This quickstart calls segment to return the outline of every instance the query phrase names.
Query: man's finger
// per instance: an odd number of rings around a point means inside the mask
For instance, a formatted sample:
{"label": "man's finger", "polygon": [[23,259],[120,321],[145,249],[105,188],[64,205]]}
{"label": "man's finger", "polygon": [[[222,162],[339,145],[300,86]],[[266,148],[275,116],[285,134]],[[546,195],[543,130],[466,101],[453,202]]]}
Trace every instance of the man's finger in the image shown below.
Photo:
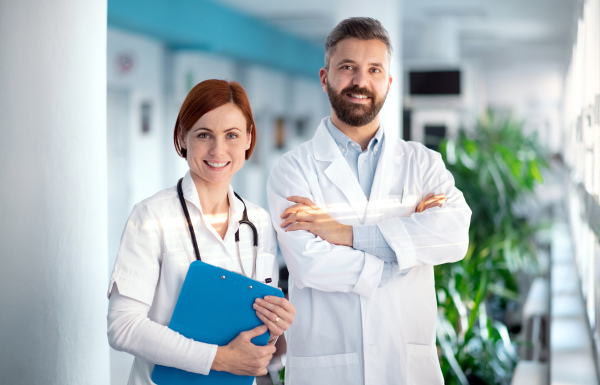
{"label": "man's finger", "polygon": [[292,196],[287,198],[287,200],[297,203],[301,203],[313,209],[319,209],[319,207],[313,202],[308,198],[299,196]]}
{"label": "man's finger", "polygon": [[280,217],[283,218],[295,213],[299,211],[305,211],[310,209],[311,208],[303,204],[295,204],[286,208]]}
{"label": "man's finger", "polygon": [[288,226],[285,230],[286,232],[291,231],[304,230],[308,231],[312,233],[311,228],[312,230],[311,222],[296,222]]}
{"label": "man's finger", "polygon": [[310,206],[315,204],[308,198],[299,196],[289,196],[291,197],[287,197],[287,200],[292,202],[299,203]]}

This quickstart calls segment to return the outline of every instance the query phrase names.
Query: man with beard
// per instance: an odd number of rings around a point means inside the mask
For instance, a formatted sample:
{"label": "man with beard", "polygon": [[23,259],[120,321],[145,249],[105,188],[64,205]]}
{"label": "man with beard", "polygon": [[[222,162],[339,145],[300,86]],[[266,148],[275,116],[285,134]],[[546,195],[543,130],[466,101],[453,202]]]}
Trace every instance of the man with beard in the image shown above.
{"label": "man with beard", "polygon": [[289,287],[290,299],[297,310],[295,321],[287,333],[286,385],[351,384],[443,384],[435,342],[435,332],[437,311],[433,265],[462,260],[468,247],[468,231],[471,213],[460,191],[455,188],[452,175],[446,170],[439,154],[418,143],[387,139],[379,115],[392,81],[389,70],[392,49],[387,32],[378,21],[368,18],[351,18],[343,21],[329,34],[325,46],[325,67],[320,70],[321,85],[328,94],[332,108],[331,116],[323,119],[313,139],[284,155],[271,172],[267,188],[269,204],[280,247],[290,273]]}

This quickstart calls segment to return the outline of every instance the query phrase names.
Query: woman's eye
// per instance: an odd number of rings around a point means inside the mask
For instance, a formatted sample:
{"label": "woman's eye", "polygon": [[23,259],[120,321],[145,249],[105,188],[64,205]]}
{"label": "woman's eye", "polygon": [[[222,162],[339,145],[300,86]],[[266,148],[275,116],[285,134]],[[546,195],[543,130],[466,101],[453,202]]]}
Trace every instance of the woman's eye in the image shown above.
{"label": "woman's eye", "polygon": [[234,133],[229,133],[228,135],[227,133],[227,138],[230,139],[234,139],[238,137],[238,135]]}
{"label": "woman's eye", "polygon": [[209,138],[209,135],[205,133],[201,133],[196,136],[200,139],[205,139]]}

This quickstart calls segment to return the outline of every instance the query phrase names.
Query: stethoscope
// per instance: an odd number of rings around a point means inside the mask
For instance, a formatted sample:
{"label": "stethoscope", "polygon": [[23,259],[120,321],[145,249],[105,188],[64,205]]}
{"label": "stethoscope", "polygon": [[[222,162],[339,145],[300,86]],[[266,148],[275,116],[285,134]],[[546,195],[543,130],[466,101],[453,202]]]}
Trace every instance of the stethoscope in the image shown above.
{"label": "stethoscope", "polygon": [[[244,206],[242,218],[239,222],[238,228],[235,234],[235,241],[237,245],[238,258],[241,269],[243,275],[247,276],[242,262],[239,241],[239,228],[243,225],[249,226],[253,234],[253,245],[254,253],[253,257],[252,274],[249,278],[256,279],[256,267],[258,251],[258,233],[255,226],[248,218],[247,209],[244,201],[238,194],[234,192],[234,195],[241,201]],[[201,261],[199,250],[196,239],[195,233],[183,194],[182,185],[183,177],[178,181],[177,190],[180,203],[187,221],[195,254],[197,260]]]}

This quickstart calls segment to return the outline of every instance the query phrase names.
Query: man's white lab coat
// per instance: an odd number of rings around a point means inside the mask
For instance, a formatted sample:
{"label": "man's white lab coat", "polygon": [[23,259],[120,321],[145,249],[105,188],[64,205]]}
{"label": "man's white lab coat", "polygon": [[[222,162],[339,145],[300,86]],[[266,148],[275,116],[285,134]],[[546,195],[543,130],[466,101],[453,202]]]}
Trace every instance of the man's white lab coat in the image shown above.
{"label": "man's white lab coat", "polygon": [[[452,175],[446,170],[440,155],[418,143],[385,139],[368,201],[356,178],[322,120],[314,138],[285,155],[273,169],[267,187],[270,210],[277,233],[280,247],[290,272],[290,300],[297,310],[295,321],[287,332],[286,385],[410,384],[427,385],[443,384],[435,343],[437,307],[435,294],[433,265],[457,261],[464,257],[468,246],[468,231],[471,213],[461,192],[455,188]],[[291,204],[286,198],[294,195],[307,197],[341,223],[350,225],[377,224],[386,240],[397,256],[397,263],[392,264],[393,278],[381,281],[384,262],[376,256],[349,247],[333,245],[306,231],[285,232],[280,226],[279,215]],[[444,193],[449,200],[442,206],[429,209],[422,213],[414,213],[416,206],[430,192],[437,194]]]}

